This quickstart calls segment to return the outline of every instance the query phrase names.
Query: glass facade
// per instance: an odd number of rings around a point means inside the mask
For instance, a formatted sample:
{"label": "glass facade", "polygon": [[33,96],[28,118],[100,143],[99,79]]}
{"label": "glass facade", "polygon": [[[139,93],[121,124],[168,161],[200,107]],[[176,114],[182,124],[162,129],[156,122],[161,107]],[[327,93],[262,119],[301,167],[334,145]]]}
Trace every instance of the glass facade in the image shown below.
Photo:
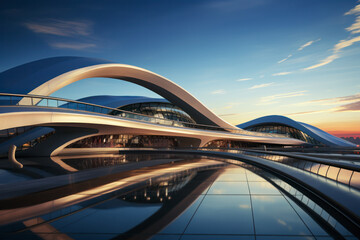
{"label": "glass facade", "polygon": [[251,142],[234,141],[230,140],[214,140],[207,143],[206,143],[204,147],[209,148],[259,148],[264,146],[265,145],[268,147],[279,147],[279,145],[272,144],[268,144]]}
{"label": "glass facade", "polygon": [[310,144],[317,145],[323,145],[323,144],[307,134],[295,128],[286,125],[271,123],[273,124],[265,124],[253,126],[244,129],[251,131],[258,132],[271,133],[284,134],[288,136],[289,137],[301,140]]}
{"label": "glass facade", "polygon": [[20,127],[16,128],[12,128],[8,129],[0,130],[0,143],[4,142],[12,138],[22,134],[34,128],[35,127]]}
{"label": "glass facade", "polygon": [[54,134],[55,134],[55,130],[53,131],[48,133],[40,136],[30,141],[25,143],[16,150],[25,150],[31,148],[40,143],[46,140],[46,139]]}
{"label": "glass facade", "polygon": [[[35,128],[36,127],[20,127],[16,128],[12,128],[8,129],[0,130],[0,144],[5,142],[15,137],[23,134]],[[55,130],[48,133],[42,135],[25,143],[20,146],[18,146],[17,151],[21,150],[25,150],[33,147],[37,144],[46,140],[47,138],[55,133]]]}
{"label": "glass facade", "polygon": [[[151,102],[149,103],[139,103],[127,105],[119,108],[121,110],[142,114],[155,117],[160,118],[176,121],[188,123],[195,123],[195,121],[185,112],[181,109],[175,105],[170,103],[161,103]],[[120,114],[115,112],[111,112],[110,114],[115,115]]]}
{"label": "glass facade", "polygon": [[66,148],[114,148],[119,147],[117,148],[126,147],[164,147],[168,148],[173,147],[177,147],[179,143],[178,138],[169,136],[163,136],[131,135],[127,135],[116,134],[112,135],[103,135],[90,137],[88,138],[82,139],[70,145]]}

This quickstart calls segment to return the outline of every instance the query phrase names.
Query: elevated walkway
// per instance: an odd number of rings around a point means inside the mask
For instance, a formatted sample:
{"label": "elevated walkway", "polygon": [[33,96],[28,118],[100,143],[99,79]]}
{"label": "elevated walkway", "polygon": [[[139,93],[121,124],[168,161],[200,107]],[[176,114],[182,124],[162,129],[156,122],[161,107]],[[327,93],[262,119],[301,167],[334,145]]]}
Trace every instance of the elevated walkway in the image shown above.
{"label": "elevated walkway", "polygon": [[[41,156],[57,155],[68,145],[83,138],[97,135],[116,134],[151,135],[182,137],[194,139],[199,143],[191,145],[201,147],[210,141],[217,140],[229,140],[268,144],[291,145],[301,145],[305,143],[297,139],[289,138],[282,135],[274,134],[257,133],[238,129],[228,129],[214,126],[181,122],[160,118],[152,117],[102,106],[64,99],[42,96],[14,94],[0,94],[4,98],[1,103],[6,105],[0,106],[0,130],[15,129],[21,127],[31,127],[36,126],[56,128],[55,134],[51,136],[41,149],[40,144],[34,152],[28,151],[29,155],[34,156],[37,154]],[[17,136],[18,140],[15,144],[14,140],[0,145],[0,154],[4,154],[11,144],[17,145],[21,144],[22,136]],[[117,111],[116,115],[109,115],[108,113]],[[64,108],[61,106],[73,106],[73,108]]]}

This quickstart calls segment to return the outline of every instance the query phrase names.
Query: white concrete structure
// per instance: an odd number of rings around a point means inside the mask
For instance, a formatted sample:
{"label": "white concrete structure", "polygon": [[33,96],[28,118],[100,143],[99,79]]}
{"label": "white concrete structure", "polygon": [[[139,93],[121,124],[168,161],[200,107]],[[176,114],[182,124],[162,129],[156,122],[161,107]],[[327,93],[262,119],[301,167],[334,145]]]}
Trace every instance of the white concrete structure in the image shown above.
{"label": "white concrete structure", "polygon": [[[57,155],[68,145],[81,139],[92,136],[108,134],[127,134],[168,136],[194,139],[186,144],[193,147],[204,146],[207,142],[215,140],[229,140],[265,144],[300,145],[305,142],[295,139],[268,134],[258,134],[242,130],[232,125],[220,118],[189,93],[178,85],[162,76],[137,67],[122,64],[110,63],[104,60],[75,57],[60,57],[41,60],[22,65],[6,71],[0,74],[0,90],[7,94],[25,94],[21,100],[18,96],[16,101],[4,102],[6,106],[0,106],[0,131],[7,131],[24,127],[38,127],[32,132],[44,134],[44,126],[48,129],[55,129],[55,135],[49,136],[46,141],[27,151],[34,155]],[[155,118],[145,121],[118,116],[114,116],[96,112],[64,109],[65,105],[57,107],[43,107],[35,105],[43,99],[49,100],[48,96],[63,87],[80,80],[94,77],[114,78],[134,83],[147,88],[157,93],[171,103],[177,106],[192,118],[196,124],[205,124],[210,126],[198,125],[192,125],[192,127],[184,127],[175,121],[170,124],[163,124]],[[0,144],[0,154],[11,144],[20,145],[29,140],[29,133],[26,139],[24,133]],[[92,108],[103,107],[93,104],[87,104]],[[69,101],[69,103],[80,104],[83,103]]]}

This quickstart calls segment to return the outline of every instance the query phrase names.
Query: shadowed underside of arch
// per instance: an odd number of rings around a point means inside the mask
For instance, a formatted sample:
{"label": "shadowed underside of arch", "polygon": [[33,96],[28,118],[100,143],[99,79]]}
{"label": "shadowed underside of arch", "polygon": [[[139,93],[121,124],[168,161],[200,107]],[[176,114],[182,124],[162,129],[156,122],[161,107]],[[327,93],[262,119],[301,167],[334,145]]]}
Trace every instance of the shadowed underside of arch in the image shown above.
{"label": "shadowed underside of arch", "polygon": [[0,73],[0,85],[3,92],[12,93],[42,95],[46,96],[70,84],[83,79],[97,77],[121,79],[142,86],[158,94],[178,106],[190,115],[198,124],[216,125],[225,128],[237,128],[216,115],[193,96],[183,88],[166,78],[147,70],[133,66],[123,64],[111,63],[105,60],[79,57],[55,57],[41,60],[22,65]]}

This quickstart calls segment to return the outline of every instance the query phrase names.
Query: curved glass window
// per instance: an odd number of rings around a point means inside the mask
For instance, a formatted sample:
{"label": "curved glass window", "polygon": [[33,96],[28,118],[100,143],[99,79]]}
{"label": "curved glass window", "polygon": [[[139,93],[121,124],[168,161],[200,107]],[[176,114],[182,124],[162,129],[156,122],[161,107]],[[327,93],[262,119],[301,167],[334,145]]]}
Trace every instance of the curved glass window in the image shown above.
{"label": "curved glass window", "polygon": [[[175,105],[170,103],[163,103],[152,102],[148,103],[139,103],[127,105],[119,108],[119,109],[131,112],[138,113],[150,116],[181,122],[190,123],[196,123],[188,114],[181,109]],[[113,115],[118,115],[119,113],[111,112],[113,113],[109,113]]]}
{"label": "curved glass window", "polygon": [[135,135],[124,135],[114,134],[112,135],[103,135],[95,136],[83,139],[69,145],[67,148],[102,148],[107,147],[105,148],[128,147],[178,147],[178,140],[176,137],[162,136],[157,136]]}
{"label": "curved glass window", "polygon": [[273,133],[284,134],[288,136],[289,137],[301,140],[310,144],[317,145],[323,145],[322,143],[305,133],[295,128],[289,126],[278,124],[262,124],[264,125],[260,125],[252,126],[244,129],[247,130],[256,132]]}
{"label": "curved glass window", "polygon": [[124,147],[128,148],[135,147],[148,147],[165,148],[188,147],[197,146],[201,143],[199,139],[183,137],[168,136],[146,135],[138,135],[116,134],[110,135],[102,135],[94,136],[82,139],[75,142],[67,146],[67,148],[120,148]]}

